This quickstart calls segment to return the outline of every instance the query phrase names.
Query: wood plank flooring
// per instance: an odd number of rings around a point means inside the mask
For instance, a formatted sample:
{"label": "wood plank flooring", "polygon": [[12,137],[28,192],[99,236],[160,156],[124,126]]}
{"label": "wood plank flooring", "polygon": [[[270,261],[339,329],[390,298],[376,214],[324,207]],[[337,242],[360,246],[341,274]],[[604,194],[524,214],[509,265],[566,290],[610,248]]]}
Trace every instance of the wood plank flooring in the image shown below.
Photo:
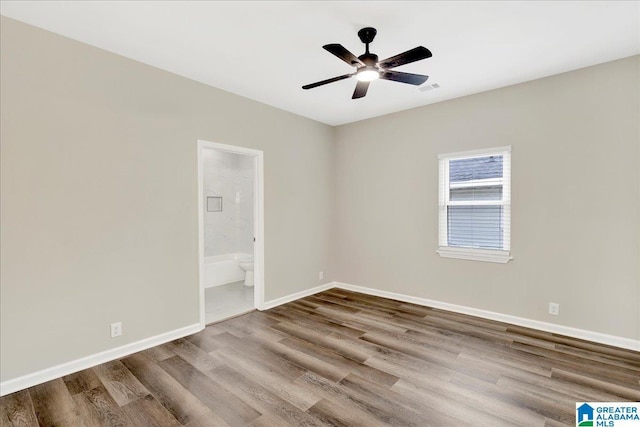
{"label": "wood plank flooring", "polygon": [[640,401],[640,353],[506,324],[342,290],[334,289],[263,312],[254,312],[210,326],[197,334],[0,398],[0,422],[2,426],[328,426],[453,426],[472,425],[495,426],[575,426],[575,401]]}

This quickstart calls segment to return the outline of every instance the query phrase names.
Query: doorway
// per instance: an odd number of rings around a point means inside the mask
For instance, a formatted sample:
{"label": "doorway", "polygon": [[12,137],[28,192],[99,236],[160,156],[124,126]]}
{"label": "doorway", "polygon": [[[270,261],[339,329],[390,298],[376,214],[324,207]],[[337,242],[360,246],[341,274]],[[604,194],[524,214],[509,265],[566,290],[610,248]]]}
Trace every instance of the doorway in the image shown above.
{"label": "doorway", "polygon": [[198,180],[200,320],[201,326],[239,315],[257,308],[261,309],[264,304],[264,218],[263,151],[198,140]]}

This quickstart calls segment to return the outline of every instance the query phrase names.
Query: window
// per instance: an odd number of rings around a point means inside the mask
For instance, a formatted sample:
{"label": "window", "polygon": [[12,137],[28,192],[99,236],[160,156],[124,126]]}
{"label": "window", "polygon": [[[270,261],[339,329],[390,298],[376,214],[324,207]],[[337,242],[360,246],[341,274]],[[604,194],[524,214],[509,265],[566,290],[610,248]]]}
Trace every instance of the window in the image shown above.
{"label": "window", "polygon": [[510,167],[511,147],[501,147],[492,149],[439,155],[439,254],[443,257],[505,263],[510,260]]}

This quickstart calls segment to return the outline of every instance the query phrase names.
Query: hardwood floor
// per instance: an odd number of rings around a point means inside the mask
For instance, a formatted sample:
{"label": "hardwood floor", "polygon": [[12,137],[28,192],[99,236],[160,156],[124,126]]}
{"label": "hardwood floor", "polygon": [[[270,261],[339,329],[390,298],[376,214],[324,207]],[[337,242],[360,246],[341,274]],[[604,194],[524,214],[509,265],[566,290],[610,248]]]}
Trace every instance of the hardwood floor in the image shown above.
{"label": "hardwood floor", "polygon": [[575,401],[640,401],[640,353],[615,348],[520,327],[376,297],[334,289],[263,312],[254,312],[207,327],[203,332],[0,398],[1,426],[318,426],[450,426],[473,425],[496,426],[575,426]]}

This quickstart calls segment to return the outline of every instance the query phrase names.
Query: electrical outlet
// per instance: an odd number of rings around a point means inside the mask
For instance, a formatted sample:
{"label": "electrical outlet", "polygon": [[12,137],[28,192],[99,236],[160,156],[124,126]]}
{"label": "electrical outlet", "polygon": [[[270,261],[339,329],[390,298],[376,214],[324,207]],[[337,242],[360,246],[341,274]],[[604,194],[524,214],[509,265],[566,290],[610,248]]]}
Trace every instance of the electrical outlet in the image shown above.
{"label": "electrical outlet", "polygon": [[117,337],[122,335],[122,323],[120,322],[115,322],[117,323],[113,323],[110,325],[111,333],[111,338]]}
{"label": "electrical outlet", "polygon": [[559,304],[557,303],[550,302],[549,305],[549,314],[557,316],[558,314],[559,316]]}
{"label": "electrical outlet", "polygon": [[319,280],[323,280],[324,278],[324,274],[321,270],[319,273]]}

